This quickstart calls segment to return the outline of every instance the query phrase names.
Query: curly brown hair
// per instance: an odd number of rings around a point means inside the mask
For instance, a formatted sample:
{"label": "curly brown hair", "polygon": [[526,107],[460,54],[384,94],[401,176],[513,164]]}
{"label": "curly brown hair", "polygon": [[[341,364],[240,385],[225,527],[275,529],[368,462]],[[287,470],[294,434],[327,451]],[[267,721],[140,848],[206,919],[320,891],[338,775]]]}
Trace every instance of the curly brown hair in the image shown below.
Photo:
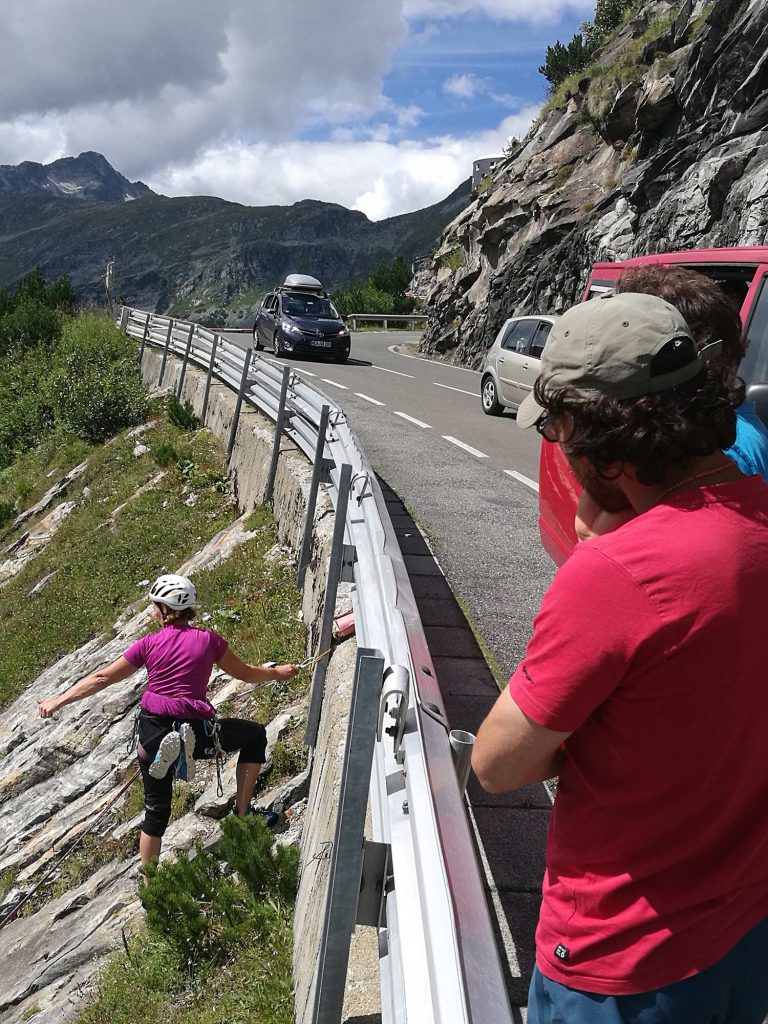
{"label": "curly brown hair", "polygon": [[695,459],[729,447],[735,442],[736,428],[735,409],[744,399],[744,386],[731,386],[711,366],[705,366],[699,375],[689,382],[667,390],[630,399],[617,400],[606,396],[588,398],[571,386],[548,390],[546,378],[539,377],[534,389],[536,401],[551,419],[572,419],[572,432],[561,444],[566,455],[575,458],[586,458],[598,475],[606,479],[614,478],[617,466],[630,465],[634,467],[638,481],[646,487],[664,482],[670,470],[686,470]]}
{"label": "curly brown hair", "polygon": [[739,311],[728,296],[716,282],[701,272],[678,266],[664,266],[655,264],[625,270],[617,280],[616,291],[657,295],[677,308],[686,321],[696,342],[701,345],[718,340],[723,341],[723,351],[717,362],[729,383],[733,382],[747,347],[743,334]]}

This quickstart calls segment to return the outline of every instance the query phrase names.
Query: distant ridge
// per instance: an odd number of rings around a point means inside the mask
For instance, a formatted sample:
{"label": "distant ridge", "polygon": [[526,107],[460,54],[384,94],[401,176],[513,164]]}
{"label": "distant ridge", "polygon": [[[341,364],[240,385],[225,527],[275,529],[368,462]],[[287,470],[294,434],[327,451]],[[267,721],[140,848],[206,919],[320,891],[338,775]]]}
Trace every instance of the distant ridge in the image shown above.
{"label": "distant ridge", "polygon": [[61,158],[46,165],[28,161],[15,165],[0,165],[0,193],[34,194],[42,193],[70,198],[109,202],[122,202],[154,194],[142,181],[131,182],[112,167],[105,157],[98,153],[89,151],[74,157]]}
{"label": "distant ridge", "polygon": [[316,200],[302,200],[290,206],[249,207],[206,196],[168,198],[154,193],[141,182],[130,183],[98,153],[85,153],[44,165],[29,163],[0,169],[0,288],[11,288],[38,263],[49,279],[68,273],[80,300],[104,301],[103,274],[108,261],[116,260],[115,290],[129,305],[211,323],[250,324],[261,296],[292,271],[317,276],[330,291],[364,279],[379,262],[401,254],[409,260],[432,250],[440,233],[470,202],[469,178],[441,202],[420,210],[372,223],[363,213]]}

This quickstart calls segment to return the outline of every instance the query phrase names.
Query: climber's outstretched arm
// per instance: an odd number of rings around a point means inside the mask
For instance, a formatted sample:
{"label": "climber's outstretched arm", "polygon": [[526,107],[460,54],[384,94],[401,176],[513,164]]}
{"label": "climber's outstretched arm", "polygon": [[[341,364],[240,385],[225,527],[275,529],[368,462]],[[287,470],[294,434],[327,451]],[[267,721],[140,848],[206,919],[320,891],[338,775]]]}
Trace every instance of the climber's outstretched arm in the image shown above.
{"label": "climber's outstretched arm", "polygon": [[127,659],[121,656],[111,664],[88,675],[59,696],[37,700],[40,716],[44,718],[48,718],[63,706],[94,694],[108,686],[125,679],[138,670]]}

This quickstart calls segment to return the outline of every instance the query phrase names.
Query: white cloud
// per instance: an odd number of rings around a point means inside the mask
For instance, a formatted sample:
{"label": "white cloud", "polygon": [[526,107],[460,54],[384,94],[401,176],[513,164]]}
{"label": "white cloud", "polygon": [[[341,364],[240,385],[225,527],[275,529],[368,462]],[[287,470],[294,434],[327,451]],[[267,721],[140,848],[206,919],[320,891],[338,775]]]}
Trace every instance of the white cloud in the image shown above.
{"label": "white cloud", "polygon": [[312,125],[341,125],[368,118],[382,105],[382,80],[407,32],[399,3],[381,3],[377,0],[335,0],[330,21],[327,6],[304,0],[217,0],[130,0],[30,0],[3,0],[0,10],[0,35],[4,43],[0,79],[0,116],[11,128],[0,140],[0,162],[16,162],[29,156],[23,149],[24,140],[49,130],[68,154],[96,148],[132,177],[169,161],[191,159],[218,141],[235,138],[283,140]]}
{"label": "white cloud", "polygon": [[[383,83],[398,49],[408,39],[407,17],[427,19],[419,28],[423,43],[436,31],[439,20],[469,13],[529,21],[557,15],[568,7],[587,10],[587,0],[457,0],[334,0],[333,5],[297,0],[130,0],[1,0],[0,35],[4,43],[0,75],[0,163],[42,162],[88,150],[101,151],[120,172],[171,195],[207,193],[248,204],[289,203],[309,196],[339,202],[380,218],[437,202],[470,173],[473,158],[499,150],[508,134],[522,135],[534,112],[528,109],[504,121],[497,131],[417,141],[405,137],[426,122],[419,95],[400,96],[397,104],[383,93]],[[481,94],[514,109],[515,97],[495,95],[488,81],[468,73],[445,81],[446,92],[461,100]]]}
{"label": "white cloud", "polygon": [[497,129],[464,138],[445,137],[422,142],[336,139],[328,142],[306,142],[231,144],[215,147],[189,165],[169,169],[149,180],[150,187],[169,195],[206,194],[224,196],[247,205],[288,204],[310,197],[355,208],[376,220],[428,206],[444,198],[471,173],[473,160],[488,153],[499,153],[509,135],[523,136],[539,108],[531,107],[504,119]]}
{"label": "white cloud", "polygon": [[444,81],[443,86],[443,90],[447,93],[459,99],[471,99],[479,93],[485,92],[488,87],[488,83],[483,79],[471,73],[461,73],[453,75]]}
{"label": "white cloud", "polygon": [[586,13],[591,15],[594,10],[594,0],[537,0],[536,4],[527,0],[404,0],[404,15],[410,20],[440,20],[469,13],[481,13],[496,20],[517,21],[533,24],[555,21],[568,12]]}

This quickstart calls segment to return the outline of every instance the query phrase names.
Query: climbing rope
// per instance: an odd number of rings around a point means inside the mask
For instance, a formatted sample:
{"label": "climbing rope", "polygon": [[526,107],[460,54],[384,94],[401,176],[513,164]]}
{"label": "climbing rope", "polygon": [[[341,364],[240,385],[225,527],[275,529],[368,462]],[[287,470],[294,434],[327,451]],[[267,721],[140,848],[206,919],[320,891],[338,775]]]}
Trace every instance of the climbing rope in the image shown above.
{"label": "climbing rope", "polygon": [[53,863],[38,882],[22,900],[0,922],[0,930],[13,919],[31,898],[50,877],[66,858],[94,829],[104,815],[127,790],[140,774],[140,768],[136,770],[96,816],[90,826],[83,832],[68,846],[59,851],[61,855]]}
{"label": "climbing rope", "polygon": [[[313,670],[317,663],[325,657],[331,652],[332,647],[330,647],[317,655],[306,659],[297,665],[298,668],[303,670],[308,668]],[[264,683],[256,685],[234,695],[238,699],[249,695],[254,692],[277,684],[284,681],[275,679]],[[269,663],[264,667],[273,667]]]}

